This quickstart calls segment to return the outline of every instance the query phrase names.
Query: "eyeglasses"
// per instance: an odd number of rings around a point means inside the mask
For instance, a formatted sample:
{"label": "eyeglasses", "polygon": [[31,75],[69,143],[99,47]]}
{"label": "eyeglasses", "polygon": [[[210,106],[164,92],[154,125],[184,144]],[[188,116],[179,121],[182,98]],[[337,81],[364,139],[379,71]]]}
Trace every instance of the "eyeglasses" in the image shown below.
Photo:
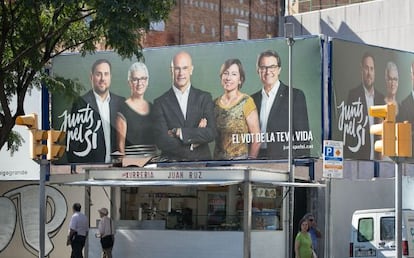
{"label": "eyeglasses", "polygon": [[266,71],[274,72],[279,66],[275,64],[274,65],[264,66],[259,66],[259,71],[262,72],[268,72]]}
{"label": "eyeglasses", "polygon": [[145,82],[148,80],[148,77],[144,77],[136,78],[138,77],[134,77],[129,80],[134,83],[139,83],[140,81]]}

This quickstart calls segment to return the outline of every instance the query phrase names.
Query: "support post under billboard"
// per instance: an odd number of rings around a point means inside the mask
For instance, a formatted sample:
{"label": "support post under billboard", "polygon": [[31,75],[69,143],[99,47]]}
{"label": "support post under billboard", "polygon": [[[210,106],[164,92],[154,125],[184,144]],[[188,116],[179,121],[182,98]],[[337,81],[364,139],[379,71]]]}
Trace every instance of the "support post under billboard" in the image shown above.
{"label": "support post under billboard", "polygon": [[395,160],[395,241],[396,257],[402,257],[402,165],[398,158],[398,156]]}
{"label": "support post under billboard", "polygon": [[324,247],[324,257],[331,257],[331,245],[330,247],[331,241],[331,213],[331,203],[332,183],[332,179],[331,175],[326,179],[325,200],[325,232],[324,230],[325,235],[324,240],[325,238]]}
{"label": "support post under billboard", "polygon": [[252,188],[250,180],[250,169],[246,169],[245,171],[243,187],[244,203],[243,230],[244,234],[243,249],[243,258],[250,258],[251,256],[251,231],[252,209]]}
{"label": "support post under billboard", "polygon": [[[89,224],[90,224],[91,216],[90,207],[92,202],[91,201],[91,187],[89,186],[85,186],[84,189],[84,211],[86,216],[87,216]],[[87,236],[84,250],[84,258],[88,258],[89,256],[89,239]],[[90,176],[90,170],[85,170],[85,180],[89,180]]]}
{"label": "support post under billboard", "polygon": [[46,206],[45,189],[45,185],[46,175],[48,167],[48,160],[42,159],[41,158],[39,162],[40,166],[39,189],[39,258],[44,258],[45,256],[45,214]]}
{"label": "support post under billboard", "polygon": [[[293,109],[292,86],[292,51],[294,43],[294,23],[285,23],[285,36],[287,40],[289,56],[288,61],[289,68],[288,71],[289,77],[288,81],[289,93],[289,97],[288,128],[289,132],[288,147],[288,169],[290,182],[295,183],[295,177],[293,165],[293,150],[292,140],[293,130]],[[287,230],[288,234],[288,247],[289,257],[293,257],[293,226],[294,204],[294,187],[291,185],[289,193],[289,229]]]}

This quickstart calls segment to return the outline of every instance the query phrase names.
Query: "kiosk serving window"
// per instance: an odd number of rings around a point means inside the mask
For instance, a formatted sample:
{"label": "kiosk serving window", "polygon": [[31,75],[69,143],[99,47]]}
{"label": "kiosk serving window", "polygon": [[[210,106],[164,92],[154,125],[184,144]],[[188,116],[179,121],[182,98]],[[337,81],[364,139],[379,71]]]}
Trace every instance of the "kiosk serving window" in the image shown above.
{"label": "kiosk serving window", "polygon": [[207,218],[207,225],[210,226],[219,226],[226,222],[226,204],[227,194],[222,192],[217,192],[219,193],[208,193],[207,196],[207,205],[208,209]]}
{"label": "kiosk serving window", "polygon": [[[130,221],[134,221],[139,225],[156,225],[162,229],[187,230],[216,230],[237,231],[242,230],[243,224],[243,196],[241,184],[221,187],[207,187],[203,186],[197,187],[123,187],[121,189],[121,195],[120,220]],[[282,225],[279,220],[282,213],[283,200],[282,195],[282,187],[274,186],[267,187],[253,186],[252,191],[252,229],[257,230],[282,230]]]}
{"label": "kiosk serving window", "polygon": [[282,204],[283,200],[282,195],[282,187],[254,187],[252,193],[253,191],[252,212],[252,229],[265,230],[281,230],[282,224],[280,221],[280,217],[282,213]]}
{"label": "kiosk serving window", "polygon": [[[273,170],[241,168],[235,167],[203,168],[178,168],[90,168],[85,171],[87,181],[66,183],[70,185],[101,186],[112,186],[109,206],[113,209],[112,214],[116,220],[119,227],[131,229],[164,229],[244,231],[244,227],[248,226],[255,230],[282,230],[281,224],[285,201],[282,194],[285,186],[290,185],[285,181],[289,178],[287,173]],[[246,223],[247,216],[251,223]],[[248,205],[248,210],[243,206]]]}

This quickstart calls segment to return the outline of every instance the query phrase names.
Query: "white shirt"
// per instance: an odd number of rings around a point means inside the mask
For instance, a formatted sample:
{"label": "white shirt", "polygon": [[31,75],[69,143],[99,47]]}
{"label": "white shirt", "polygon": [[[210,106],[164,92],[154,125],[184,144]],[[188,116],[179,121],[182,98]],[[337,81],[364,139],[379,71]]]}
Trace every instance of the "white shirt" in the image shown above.
{"label": "white shirt", "polygon": [[88,219],[84,214],[79,212],[75,212],[72,216],[69,225],[69,231],[71,229],[77,233],[77,235],[86,236],[88,236],[87,235],[89,228],[88,223]]}
{"label": "white shirt", "polygon": [[187,85],[185,90],[184,91],[184,92],[181,91],[174,86],[172,87],[178,102],[181,110],[185,120],[186,118],[186,113],[188,101],[189,93],[191,85],[190,83],[189,85]]}
{"label": "white shirt", "polygon": [[[374,89],[370,92],[364,87],[365,97],[367,105],[367,113],[369,109],[369,108],[374,105]],[[374,160],[374,135],[372,134],[370,134],[370,140],[371,144],[370,149],[370,159]],[[369,118],[369,126],[370,126],[374,124],[374,117],[370,116],[368,116]]]}
{"label": "white shirt", "polygon": [[[280,81],[278,80],[273,86],[269,93],[267,94],[263,87],[262,92],[262,98],[260,110],[260,125],[261,131],[262,133],[266,133],[267,129],[267,122],[269,117],[270,111],[274,102],[276,95],[280,85]],[[261,148],[263,149],[267,148],[267,144],[265,142],[261,144]]]}
{"label": "white shirt", "polygon": [[101,238],[102,237],[109,235],[114,235],[115,233],[114,227],[113,223],[114,224],[109,217],[105,216],[103,217],[102,217],[99,223],[98,230],[100,234]]}
{"label": "white shirt", "polygon": [[110,109],[109,105],[110,101],[110,96],[109,92],[107,96],[103,101],[100,96],[94,92],[95,97],[99,112],[101,118],[104,135],[105,141],[105,147],[106,151],[105,158],[105,163],[110,163],[111,161],[111,135],[110,114]]}

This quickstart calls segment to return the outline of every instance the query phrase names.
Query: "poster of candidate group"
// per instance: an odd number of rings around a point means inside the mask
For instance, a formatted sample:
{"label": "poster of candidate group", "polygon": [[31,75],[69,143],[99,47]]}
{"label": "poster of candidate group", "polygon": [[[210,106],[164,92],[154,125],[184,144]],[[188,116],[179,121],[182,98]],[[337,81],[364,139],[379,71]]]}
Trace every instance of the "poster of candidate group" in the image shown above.
{"label": "poster of candidate group", "polygon": [[374,142],[380,138],[370,133],[370,126],[383,122],[378,119],[368,115],[369,106],[392,103],[396,104],[396,122],[408,121],[414,123],[414,107],[413,90],[414,76],[413,72],[414,66],[414,54],[406,52],[334,39],[332,43],[332,61],[331,78],[333,95],[331,104],[332,112],[332,139],[344,141],[344,158],[359,160],[389,160],[388,156],[382,158],[381,153],[374,151]]}
{"label": "poster of candidate group", "polygon": [[[58,56],[53,61],[53,75],[77,81],[85,87],[78,98],[69,100],[64,96],[52,96],[52,124],[55,129],[66,131],[66,153],[56,164],[91,163],[111,163],[111,154],[130,156],[150,155],[154,162],[261,159],[274,160],[287,159],[289,146],[288,116],[289,112],[288,61],[288,47],[285,38],[203,44],[144,49],[144,61],[123,59],[114,52],[100,52],[84,56],[73,54]],[[322,124],[321,118],[322,76],[321,38],[317,37],[296,39],[292,52],[292,91],[293,107],[292,148],[294,158],[321,157]]]}

